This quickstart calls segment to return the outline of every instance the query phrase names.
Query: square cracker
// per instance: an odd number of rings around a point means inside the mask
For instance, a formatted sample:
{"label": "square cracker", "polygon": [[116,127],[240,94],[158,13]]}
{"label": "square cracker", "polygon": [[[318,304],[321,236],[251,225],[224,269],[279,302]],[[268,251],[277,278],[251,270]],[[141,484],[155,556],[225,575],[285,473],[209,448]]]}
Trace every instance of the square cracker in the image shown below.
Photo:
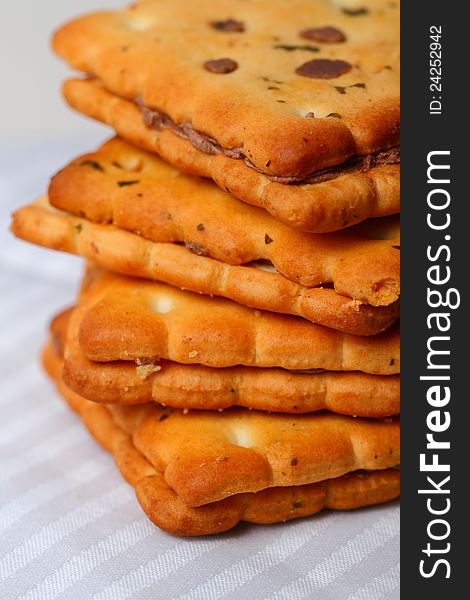
{"label": "square cracker", "polygon": [[80,112],[109,125],[123,138],[142,148],[158,154],[168,162],[186,172],[212,179],[221,188],[247,203],[263,208],[277,219],[299,230],[318,233],[330,232],[347,227],[371,217],[380,217],[400,212],[400,170],[398,164],[367,166],[366,161],[361,168],[345,169],[334,168],[327,173],[290,184],[249,167],[244,161],[231,158],[222,153],[208,154],[201,151],[169,129],[158,131],[145,127],[139,110],[134,103],[109,93],[97,80],[74,80],[65,81],[63,92],[68,103]]}
{"label": "square cracker", "polygon": [[164,406],[185,409],[221,410],[234,406],[242,406],[253,409],[298,414],[326,409],[332,412],[353,416],[382,418],[398,414],[400,410],[400,387],[399,376],[378,376],[355,372],[309,372],[298,373],[280,369],[261,369],[246,367],[212,368],[199,365],[185,365],[164,361],[140,365],[126,361],[99,363],[88,360],[80,349],[77,341],[79,324],[81,320],[80,309],[70,310],[57,315],[51,322],[51,337],[59,354],[64,355],[64,364],[61,376],[67,387],[84,397],[95,402],[115,404],[141,404],[154,401]]}
{"label": "square cracker", "polygon": [[[313,514],[325,508],[345,510],[388,501],[399,496],[399,471],[388,468],[382,470],[360,471],[312,484],[267,488],[257,493],[239,493],[211,503],[193,507],[183,500],[165,480],[164,475],[146,457],[134,443],[133,436],[107,406],[92,403],[73,393],[60,383],[60,359],[48,344],[43,353],[43,365],[56,382],[63,397],[73,410],[80,414],[91,433],[103,447],[112,453],[121,472],[128,482],[135,487],[138,498],[147,516],[157,525],[167,531],[181,535],[201,535],[226,531],[242,520],[257,523],[271,523],[288,520]],[[130,411],[136,411],[136,407],[130,407]]]}
{"label": "square cracker", "polygon": [[[374,153],[397,145],[399,133],[399,4],[382,0],[364,0],[359,11],[337,2],[314,0],[272,0],[268,8],[262,0],[241,3],[235,0],[219,0],[216,4],[192,2],[188,0],[146,0],[133,5],[128,10],[96,13],[81,17],[62,27],[54,36],[53,47],[72,67],[99,78],[109,90],[118,96],[132,100],[139,98],[145,107],[159,112],[158,127],[176,129],[195,144],[227,152],[265,173],[279,177],[302,178],[320,169],[343,163],[352,156]],[[336,39],[319,37],[318,28],[335,27]]]}
{"label": "square cracker", "polygon": [[262,367],[281,367],[291,370],[305,369],[358,370],[369,373],[387,375],[399,373],[399,331],[395,326],[378,335],[363,337],[346,334],[294,317],[250,309],[225,299],[211,298],[180,290],[165,284],[121,276],[90,265],[85,276],[78,304],[85,309],[79,328],[79,344],[87,359],[103,362],[126,360],[163,358],[186,364],[201,364],[214,367],[223,367],[239,365]]}
{"label": "square cracker", "polygon": [[399,317],[399,300],[386,306],[374,306],[349,298],[327,287],[307,287],[291,281],[275,271],[268,263],[251,263],[245,266],[235,266],[193,252],[181,245],[170,242],[157,243],[109,224],[97,224],[83,218],[60,212],[50,206],[45,197],[15,212],[11,228],[14,234],[23,239],[52,249],[65,251],[85,257],[100,266],[122,274],[162,281],[180,288],[208,295],[222,296],[252,308],[300,316],[319,324],[356,335],[373,335],[384,330]]}
{"label": "square cracker", "polygon": [[120,228],[138,233],[148,239],[158,242],[183,243],[196,254],[212,257],[229,264],[238,265],[260,260],[271,261],[277,271],[294,282],[310,287],[331,283],[339,293],[376,306],[391,304],[399,296],[400,236],[398,218],[372,219],[344,231],[328,234],[310,234],[299,232],[277,221],[261,210],[241,203],[206,180],[185,175],[151,154],[138,150],[118,139],[113,139],[95,152],[79,157],[53,177],[49,189],[50,202],[55,207],[100,223],[111,223]]}

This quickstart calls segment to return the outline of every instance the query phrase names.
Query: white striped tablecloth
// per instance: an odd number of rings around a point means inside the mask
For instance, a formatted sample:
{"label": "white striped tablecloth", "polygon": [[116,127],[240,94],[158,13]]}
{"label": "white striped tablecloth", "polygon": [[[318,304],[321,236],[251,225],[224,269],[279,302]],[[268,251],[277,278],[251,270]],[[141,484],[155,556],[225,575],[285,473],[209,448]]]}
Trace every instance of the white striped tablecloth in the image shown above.
{"label": "white striped tablecloth", "polygon": [[38,365],[38,352],[46,338],[47,324],[53,313],[73,302],[81,268],[80,259],[43,250],[15,240],[7,231],[10,211],[45,191],[49,176],[76,154],[93,148],[83,142],[55,143],[17,147],[4,144],[0,145],[0,385],[0,600],[47,600],[55,598],[75,600],[167,599],[250,599],[393,600],[399,598],[399,514],[398,503],[345,513],[325,512],[312,518],[273,526],[241,525],[231,532],[210,538],[182,539],[168,535],[155,528],[142,513],[131,488],[119,475],[111,457],[97,446],[84,429],[80,420],[64,406]]}

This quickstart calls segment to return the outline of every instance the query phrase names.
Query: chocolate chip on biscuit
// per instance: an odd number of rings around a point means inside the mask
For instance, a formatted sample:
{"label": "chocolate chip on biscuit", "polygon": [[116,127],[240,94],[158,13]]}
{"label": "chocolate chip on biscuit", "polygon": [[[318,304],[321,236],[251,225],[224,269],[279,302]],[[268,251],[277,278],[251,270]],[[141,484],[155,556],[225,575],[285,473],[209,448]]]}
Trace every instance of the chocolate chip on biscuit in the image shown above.
{"label": "chocolate chip on biscuit", "polygon": [[281,44],[277,44],[272,47],[275,49],[279,49],[284,50],[288,52],[291,52],[297,50],[313,52],[318,52],[319,48],[314,46],[306,45],[301,45]]}
{"label": "chocolate chip on biscuit", "polygon": [[243,22],[230,18],[225,20],[219,21],[211,21],[210,24],[212,27],[218,30],[228,32],[245,32],[245,26]]}
{"label": "chocolate chip on biscuit", "polygon": [[312,40],[323,43],[337,43],[344,42],[346,38],[345,34],[340,30],[334,27],[330,26],[324,26],[326,27],[315,28],[311,28],[300,31],[299,34],[300,37],[308,40]]}
{"label": "chocolate chip on biscuit", "polygon": [[87,160],[82,161],[79,166],[88,166],[98,171],[100,171],[104,172],[104,169],[102,165],[96,161],[87,159]]}
{"label": "chocolate chip on biscuit", "polygon": [[122,181],[118,181],[117,184],[120,187],[125,187],[129,186],[134,185],[140,182],[140,180],[124,180]]}
{"label": "chocolate chip on biscuit", "polygon": [[234,71],[238,68],[238,64],[234,60],[227,58],[220,58],[222,59],[209,60],[204,63],[204,68],[208,71],[217,74],[225,74],[230,73]]}
{"label": "chocolate chip on biscuit", "polygon": [[301,65],[295,70],[296,74],[306,77],[322,79],[333,79],[350,71],[352,67],[351,63],[341,60],[319,59],[313,59]]}
{"label": "chocolate chip on biscuit", "polygon": [[267,234],[265,234],[265,244],[269,244],[273,242],[273,239]]}
{"label": "chocolate chip on biscuit", "polygon": [[364,7],[360,7],[354,8],[342,7],[341,10],[345,15],[350,16],[362,16],[369,13],[369,9]]}

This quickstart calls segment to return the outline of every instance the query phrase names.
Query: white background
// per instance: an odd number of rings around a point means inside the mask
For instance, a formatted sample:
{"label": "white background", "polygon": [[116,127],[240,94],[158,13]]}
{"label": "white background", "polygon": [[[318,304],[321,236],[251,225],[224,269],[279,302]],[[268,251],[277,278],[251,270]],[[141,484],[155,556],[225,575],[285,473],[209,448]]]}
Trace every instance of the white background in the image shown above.
{"label": "white background", "polygon": [[126,0],[0,0],[0,83],[1,92],[0,131],[1,139],[14,142],[21,141],[69,139],[75,137],[98,140],[103,138],[103,128],[71,112],[65,105],[60,96],[59,89],[62,80],[71,74],[65,65],[53,55],[50,46],[50,38],[52,33],[60,24],[79,14],[100,9],[104,10],[122,7],[126,4]]}

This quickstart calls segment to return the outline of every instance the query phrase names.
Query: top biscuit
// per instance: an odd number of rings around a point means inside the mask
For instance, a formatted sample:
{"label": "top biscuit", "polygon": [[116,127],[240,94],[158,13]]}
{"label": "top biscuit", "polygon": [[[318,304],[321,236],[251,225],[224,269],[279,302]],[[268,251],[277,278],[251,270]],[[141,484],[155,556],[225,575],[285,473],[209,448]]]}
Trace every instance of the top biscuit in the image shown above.
{"label": "top biscuit", "polygon": [[253,168],[271,176],[293,180],[303,179],[319,170],[340,164],[357,155],[365,156],[398,146],[399,136],[398,3],[375,0],[364,0],[358,7],[346,1],[272,0],[268,7],[260,0],[241,3],[234,0],[221,0],[215,4],[177,1],[144,0],[123,11],[95,13],[78,19],[62,27],[54,36],[53,48],[76,69],[99,77],[107,89],[120,97],[138,101],[148,124],[158,128],[169,128],[206,153],[223,153],[245,161]]}

